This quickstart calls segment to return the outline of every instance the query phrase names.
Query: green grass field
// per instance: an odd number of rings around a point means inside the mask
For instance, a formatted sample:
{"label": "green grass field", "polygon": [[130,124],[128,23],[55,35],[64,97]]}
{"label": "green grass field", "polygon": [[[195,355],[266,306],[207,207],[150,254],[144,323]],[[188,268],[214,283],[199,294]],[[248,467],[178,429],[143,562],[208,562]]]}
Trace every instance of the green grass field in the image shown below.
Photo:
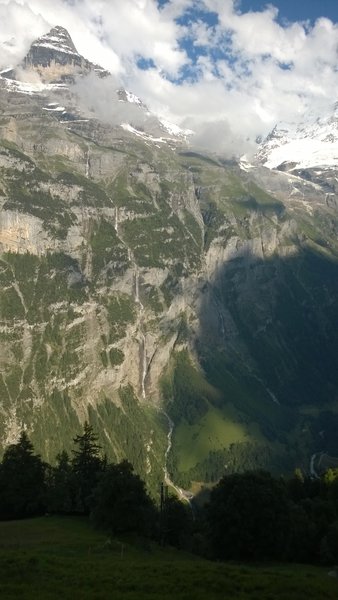
{"label": "green grass field", "polygon": [[227,417],[226,413],[216,408],[210,407],[208,411],[197,423],[190,425],[185,422],[181,422],[177,427],[174,433],[174,441],[178,459],[178,469],[183,472],[188,470],[207,457],[209,452],[222,449],[233,442],[252,441],[247,427]]}
{"label": "green grass field", "polygon": [[144,600],[148,599],[173,600],[248,600],[336,600],[338,593],[338,580],[328,577],[326,569],[295,565],[289,566],[269,565],[251,566],[208,562],[168,548],[162,549],[154,545],[115,540],[108,541],[106,536],[92,530],[86,521],[79,518],[44,517],[30,520],[0,523],[0,600],[14,599],[51,600],[83,599]]}

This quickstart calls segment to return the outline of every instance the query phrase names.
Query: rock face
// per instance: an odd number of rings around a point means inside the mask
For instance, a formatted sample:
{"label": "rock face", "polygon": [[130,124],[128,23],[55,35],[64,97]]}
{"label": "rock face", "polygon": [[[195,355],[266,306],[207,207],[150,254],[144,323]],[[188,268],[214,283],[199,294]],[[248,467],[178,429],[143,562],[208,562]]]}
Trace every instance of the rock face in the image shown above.
{"label": "rock face", "polygon": [[82,58],[77,51],[73,42],[68,32],[63,28],[58,26],[52,29],[46,34],[36,40],[32,45],[24,61],[26,65],[37,67],[45,67],[50,66],[52,62],[62,64],[60,65],[71,64],[76,64],[81,67],[81,60]]}
{"label": "rock face", "polygon": [[[67,30],[62,27],[57,26],[44,35],[37,39],[32,45],[22,64],[19,68],[27,72],[31,71],[36,72],[44,83],[54,83],[73,82],[76,75],[85,75],[91,72],[94,72],[101,76],[107,76],[108,72],[103,69],[99,66],[92,63],[79,54]],[[5,73],[6,78],[15,79],[17,75],[17,70],[10,70]]]}
{"label": "rock face", "polygon": [[[112,459],[127,456],[154,487],[167,467],[173,479],[186,487],[190,481],[216,480],[225,470],[264,467],[284,472],[298,465],[305,467],[313,451],[338,452],[335,432],[338,382],[337,368],[338,266],[336,171],[332,164],[329,172],[309,170],[291,173],[261,167],[230,166],[188,150],[179,134],[154,139],[152,134],[110,125],[81,112],[74,104],[71,86],[59,88],[45,86],[38,92],[4,82],[0,89],[0,242],[1,316],[0,439],[2,447],[15,440],[21,428],[27,428],[38,449],[51,461],[62,447],[69,448],[84,419],[89,419],[99,433],[102,446]],[[61,69],[70,64],[84,68],[67,33],[58,27],[34,44],[25,62],[37,69],[48,69],[53,62]],[[174,422],[171,451],[166,465],[168,417]],[[77,118],[63,119],[61,109],[72,115],[68,103],[72,102]],[[136,103],[126,95],[119,100]]]}

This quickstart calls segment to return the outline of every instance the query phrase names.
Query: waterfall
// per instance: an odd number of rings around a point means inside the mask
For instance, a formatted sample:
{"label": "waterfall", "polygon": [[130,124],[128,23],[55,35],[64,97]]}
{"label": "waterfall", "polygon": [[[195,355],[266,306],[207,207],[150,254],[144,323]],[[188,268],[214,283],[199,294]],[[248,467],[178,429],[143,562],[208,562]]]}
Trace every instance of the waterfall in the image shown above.
{"label": "waterfall", "polygon": [[86,162],[85,175],[88,179],[89,176],[90,166],[89,152],[89,148],[86,153]]}
{"label": "waterfall", "polygon": [[135,281],[135,301],[139,306],[141,310],[142,311],[144,307],[143,306],[142,302],[140,301],[139,292],[139,274],[138,270],[136,270],[134,275]]}
{"label": "waterfall", "polygon": [[258,381],[260,382],[265,389],[272,400],[275,403],[279,405],[281,404],[275,395],[268,387],[262,378],[261,378],[255,374],[251,373],[252,376]]}
{"label": "waterfall", "polygon": [[116,207],[115,210],[115,230],[117,234],[118,232],[118,207]]}
{"label": "waterfall", "polygon": [[186,501],[192,508],[191,502],[193,498],[193,494],[175,485],[171,479],[168,470],[167,466],[168,458],[172,445],[172,435],[174,428],[174,423],[168,414],[164,410],[163,413],[167,420],[169,428],[167,436],[167,447],[165,452],[165,456],[163,469],[164,473],[164,481],[166,485],[173,488],[176,492],[178,496],[181,500]]}
{"label": "waterfall", "polygon": [[141,386],[142,394],[142,398],[146,399],[145,385],[145,381],[147,373],[147,365],[146,344],[146,339],[144,334],[142,334],[141,346],[142,368]]}
{"label": "waterfall", "polygon": [[167,467],[168,456],[170,452],[172,445],[172,435],[174,427],[174,423],[166,412],[162,413],[164,414],[168,421],[169,428],[167,436],[167,447],[165,453],[165,459],[163,471],[164,471],[164,480],[166,484],[175,487],[170,478]]}
{"label": "waterfall", "polygon": [[138,303],[139,303],[139,276],[137,271],[136,271],[134,276],[135,278],[135,302]]}
{"label": "waterfall", "polygon": [[224,338],[226,337],[226,334],[224,320],[223,314],[222,314],[220,310],[218,314],[219,314],[220,326],[223,339]]}

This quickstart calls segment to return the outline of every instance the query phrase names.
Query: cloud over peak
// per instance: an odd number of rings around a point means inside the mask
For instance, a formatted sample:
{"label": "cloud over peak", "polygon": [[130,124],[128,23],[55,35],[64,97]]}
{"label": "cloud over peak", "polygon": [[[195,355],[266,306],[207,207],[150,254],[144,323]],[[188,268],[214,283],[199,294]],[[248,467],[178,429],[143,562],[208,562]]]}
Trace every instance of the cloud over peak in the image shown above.
{"label": "cloud over peak", "polygon": [[233,146],[234,151],[241,151],[259,135],[266,135],[276,122],[298,119],[309,108],[319,111],[338,97],[338,72],[337,67],[338,25],[323,17],[312,24],[308,21],[280,23],[278,9],[272,5],[255,12],[242,12],[241,1],[227,0],[102,0],[0,0],[0,20],[1,68],[20,62],[32,41],[57,24],[68,29],[79,52],[87,58],[109,70],[123,86],[134,91],[151,109],[176,123],[196,130],[198,141],[214,146]]}

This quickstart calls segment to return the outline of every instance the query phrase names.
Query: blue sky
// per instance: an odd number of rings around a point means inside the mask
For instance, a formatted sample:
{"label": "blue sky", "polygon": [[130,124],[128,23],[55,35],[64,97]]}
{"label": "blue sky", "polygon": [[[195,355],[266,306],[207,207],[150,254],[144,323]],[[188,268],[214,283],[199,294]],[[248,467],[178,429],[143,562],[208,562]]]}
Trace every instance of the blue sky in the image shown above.
{"label": "blue sky", "polygon": [[[281,21],[285,19],[292,21],[309,20],[313,21],[320,17],[326,17],[334,21],[338,22],[338,0],[276,0],[271,2],[273,4],[279,9],[279,20]],[[251,10],[257,11],[263,9],[267,3],[261,0],[242,0],[240,4],[240,9],[244,12]]]}
{"label": "blue sky", "polygon": [[[304,23],[306,28],[311,28],[319,18],[324,17],[338,24],[338,0],[308,0],[304,1],[288,0],[273,0],[269,2],[265,0],[236,0],[234,3],[237,14],[241,15],[264,12],[268,5],[272,5],[277,9],[275,19],[277,23],[284,27],[297,22]],[[197,45],[193,37],[186,35],[179,39],[179,46],[185,50],[194,65],[199,57],[207,54],[214,59],[214,65],[217,66],[217,61],[225,57],[231,64],[234,60],[233,54],[226,44],[218,44],[212,49]],[[176,17],[176,22],[183,26],[188,26],[201,21],[209,28],[213,28],[219,24],[219,18],[215,2],[215,10],[209,9],[200,2],[193,2]],[[177,83],[181,82],[188,78],[194,79],[199,76],[191,68],[192,64],[186,64],[179,74],[179,77],[172,79]],[[162,9],[176,3],[174,0],[158,0],[158,6]],[[144,69],[153,67],[152,61],[143,60],[139,61],[139,66]],[[217,67],[213,73],[217,74]]]}
{"label": "blue sky", "polygon": [[[237,5],[238,11],[243,13],[251,11],[262,11],[268,4],[272,4],[278,8],[279,12],[278,20],[283,23],[285,20],[292,21],[300,21],[309,20],[313,22],[320,17],[326,17],[338,23],[338,0],[273,0],[269,2],[265,0],[238,0]],[[169,2],[169,0],[158,0],[158,5],[163,6]]]}
{"label": "blue sky", "polygon": [[34,39],[56,24],[68,29],[80,53],[109,70],[117,83],[135,93],[156,113],[177,124],[195,131],[197,141],[211,149],[230,153],[254,149],[256,136],[266,136],[279,121],[301,121],[310,112],[319,115],[328,110],[338,98],[338,0],[273,0],[270,4],[259,0],[0,0],[0,68],[20,62]]}

